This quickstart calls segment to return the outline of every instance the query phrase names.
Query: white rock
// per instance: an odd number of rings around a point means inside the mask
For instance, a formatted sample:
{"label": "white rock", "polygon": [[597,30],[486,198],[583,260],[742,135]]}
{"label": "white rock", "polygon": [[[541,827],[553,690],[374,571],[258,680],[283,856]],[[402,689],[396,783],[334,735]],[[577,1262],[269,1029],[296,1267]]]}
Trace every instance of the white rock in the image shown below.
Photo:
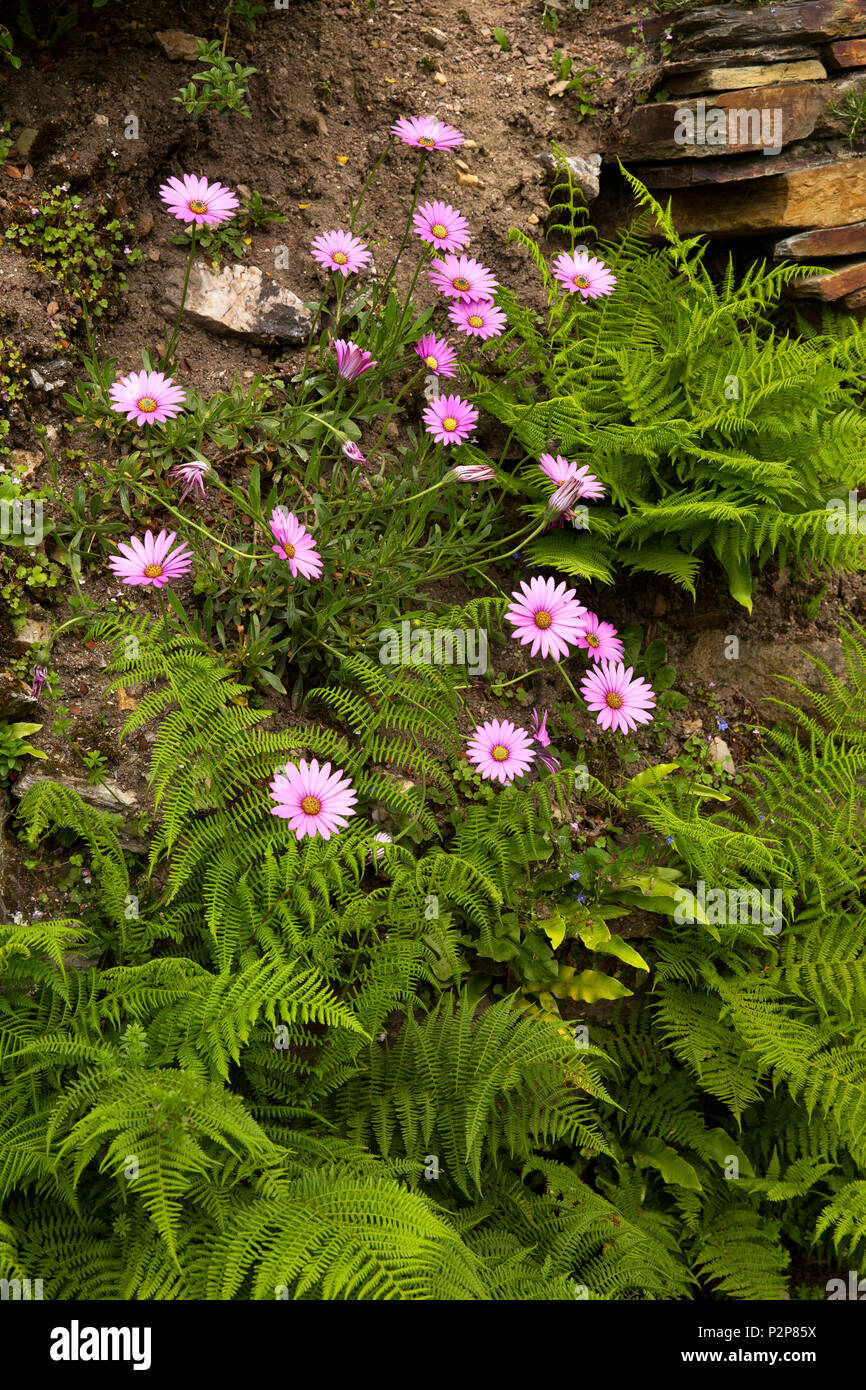
{"label": "white rock", "polygon": [[[217,275],[205,263],[195,262],[192,269],[184,312],[191,321],[216,333],[235,334],[255,340],[293,342],[305,341],[312,327],[312,315],[297,295],[264,276],[258,266],[225,265]],[[179,268],[166,281],[167,309],[176,312],[182,291],[183,273]]]}
{"label": "white rock", "polygon": [[12,787],[13,795],[20,798],[32,787],[46,781],[56,781],[66,788],[78,793],[83,800],[96,807],[117,812],[125,809],[134,808],[138,809],[138,803],[134,795],[115,786],[111,789],[107,783],[91,784],[82,779],[40,771],[28,773],[16,780]]}
{"label": "white rock", "polygon": [[710,758],[716,764],[721,766],[723,770],[733,775],[736,769],[729,747],[725,740],[717,736],[712,739],[709,748]]}
{"label": "white rock", "polygon": [[[583,156],[567,156],[566,163],[576,185],[588,203],[594,201],[599,194],[602,157],[598,152]],[[552,170],[555,162],[552,154],[545,152],[539,156],[541,164],[548,170]]]}
{"label": "white rock", "polygon": [[47,642],[50,635],[50,626],[48,622],[32,619],[28,619],[16,633],[13,642],[13,646],[18,653],[25,654],[31,647],[41,645]]}

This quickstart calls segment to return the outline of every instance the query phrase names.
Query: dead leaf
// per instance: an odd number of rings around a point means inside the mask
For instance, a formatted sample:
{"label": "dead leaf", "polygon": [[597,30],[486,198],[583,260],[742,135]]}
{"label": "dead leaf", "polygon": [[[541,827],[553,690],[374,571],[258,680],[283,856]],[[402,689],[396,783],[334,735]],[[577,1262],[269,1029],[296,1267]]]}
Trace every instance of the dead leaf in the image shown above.
{"label": "dead leaf", "polygon": [[136,700],[127,694],[126,690],[122,687],[118,687],[116,691],[117,704],[120,711],[129,711],[134,710],[138,707]]}
{"label": "dead leaf", "polygon": [[12,178],[20,180],[22,177],[21,171],[13,166],[7,165],[5,168],[6,175]]}
{"label": "dead leaf", "polygon": [[475,174],[465,174],[458,171],[457,176],[458,182],[463,185],[483,186],[481,181]]}
{"label": "dead leaf", "polygon": [[27,163],[24,168],[23,177],[26,180],[32,180],[34,173],[34,169],[31,164]]}
{"label": "dead leaf", "polygon": [[55,300],[51,300],[46,307],[46,312],[48,316],[54,316],[59,310],[59,303]]}

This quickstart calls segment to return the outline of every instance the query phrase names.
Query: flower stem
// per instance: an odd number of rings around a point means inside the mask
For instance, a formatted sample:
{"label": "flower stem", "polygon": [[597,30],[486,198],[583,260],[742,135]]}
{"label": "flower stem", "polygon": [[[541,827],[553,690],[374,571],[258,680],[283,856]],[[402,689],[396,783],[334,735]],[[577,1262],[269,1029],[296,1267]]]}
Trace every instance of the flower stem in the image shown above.
{"label": "flower stem", "polygon": [[393,277],[408,240],[412,225],[412,221],[420,192],[421,183],[427,157],[426,151],[422,151],[414,187],[412,201],[402,239],[396,255],[393,259],[385,278],[378,288],[378,292],[375,299],[374,306],[381,301]]}
{"label": "flower stem", "polygon": [[[221,548],[246,559],[268,560],[269,556],[257,556],[246,551],[239,550],[222,540],[207,528],[192,520],[188,515],[174,507],[142,483],[135,484],[145,495],[158,502],[173,516],[182,521],[185,525],[199,532]],[[246,512],[255,523],[260,524],[260,519],[251,511],[245,508]],[[232,496],[236,498],[234,490],[226,487],[220,481],[220,486]]]}
{"label": "flower stem", "polygon": [[582,701],[583,698],[572,683],[561,661],[557,661],[556,664],[564,680],[576,698]]}
{"label": "flower stem", "polygon": [[171,336],[167,341],[165,350],[161,364],[161,370],[169,374],[174,364],[173,355],[179,338],[181,323],[187,295],[189,282],[196,249],[197,223],[192,223],[190,235],[190,250],[187,262],[183,287],[177,317]]}
{"label": "flower stem", "polygon": [[380,448],[392,418],[400,401],[409,389],[419,378],[424,372],[424,367],[414,372],[397,394],[391,404],[383,427],[378,437],[369,452],[372,455]]}

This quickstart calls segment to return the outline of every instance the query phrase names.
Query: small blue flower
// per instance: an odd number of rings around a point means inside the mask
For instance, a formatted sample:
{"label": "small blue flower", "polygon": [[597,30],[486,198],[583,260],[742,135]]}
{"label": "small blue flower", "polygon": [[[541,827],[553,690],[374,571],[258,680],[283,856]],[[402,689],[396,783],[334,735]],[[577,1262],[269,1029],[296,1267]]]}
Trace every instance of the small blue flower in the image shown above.
{"label": "small blue flower", "polygon": [[571,871],[570,876],[571,880],[575,881],[580,878],[580,874],[576,871]]}
{"label": "small blue flower", "polygon": [[665,842],[667,844],[669,844],[673,843],[674,836],[667,836]]}
{"label": "small blue flower", "polygon": [[727,729],[728,725],[726,721],[722,718],[716,717],[716,722],[719,729],[723,731]]}
{"label": "small blue flower", "polygon": [[764,821],[766,818],[764,813],[759,813],[758,817],[760,821]]}
{"label": "small blue flower", "polygon": [[582,894],[578,894],[577,897],[578,902],[583,903],[587,902],[586,896]]}

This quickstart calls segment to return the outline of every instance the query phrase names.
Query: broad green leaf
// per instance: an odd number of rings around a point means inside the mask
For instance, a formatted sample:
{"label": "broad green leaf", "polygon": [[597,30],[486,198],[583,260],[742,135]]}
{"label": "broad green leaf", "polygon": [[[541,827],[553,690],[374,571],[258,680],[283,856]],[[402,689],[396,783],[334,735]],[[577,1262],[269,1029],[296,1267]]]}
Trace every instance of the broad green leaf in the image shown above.
{"label": "broad green leaf", "polygon": [[625,799],[641,788],[654,785],[661,781],[682,766],[678,761],[664,764],[658,764],[650,767],[628,780],[620,793],[621,798]]}
{"label": "broad green leaf", "polygon": [[702,1188],[695,1169],[672,1148],[656,1137],[647,1137],[640,1140],[639,1147],[632,1151],[632,1156],[638,1167],[650,1166],[659,1170],[665,1182],[700,1192]]}
{"label": "broad green leaf", "polygon": [[560,946],[565,938],[567,929],[565,920],[561,915],[557,914],[549,919],[540,923],[554,951]]}
{"label": "broad green leaf", "polygon": [[731,1157],[735,1157],[739,1164],[739,1171],[741,1176],[750,1177],[754,1175],[754,1170],[749,1159],[743,1150],[731,1140],[727,1133],[721,1128],[716,1128],[711,1130],[703,1137],[705,1146],[714,1160],[723,1168]]}
{"label": "broad green leaf", "polygon": [[649,972],[649,965],[638,952],[638,951],[620,937],[613,935],[607,940],[593,948],[601,953],[610,954],[620,959],[625,963],[642,970]]}
{"label": "broad green leaf", "polygon": [[584,970],[579,975],[575,974],[574,967],[560,967],[559,979],[551,986],[551,993],[558,998],[568,997],[577,1001],[594,1002],[600,999],[614,999],[630,996],[633,992],[618,980],[601,972],[593,970]]}

